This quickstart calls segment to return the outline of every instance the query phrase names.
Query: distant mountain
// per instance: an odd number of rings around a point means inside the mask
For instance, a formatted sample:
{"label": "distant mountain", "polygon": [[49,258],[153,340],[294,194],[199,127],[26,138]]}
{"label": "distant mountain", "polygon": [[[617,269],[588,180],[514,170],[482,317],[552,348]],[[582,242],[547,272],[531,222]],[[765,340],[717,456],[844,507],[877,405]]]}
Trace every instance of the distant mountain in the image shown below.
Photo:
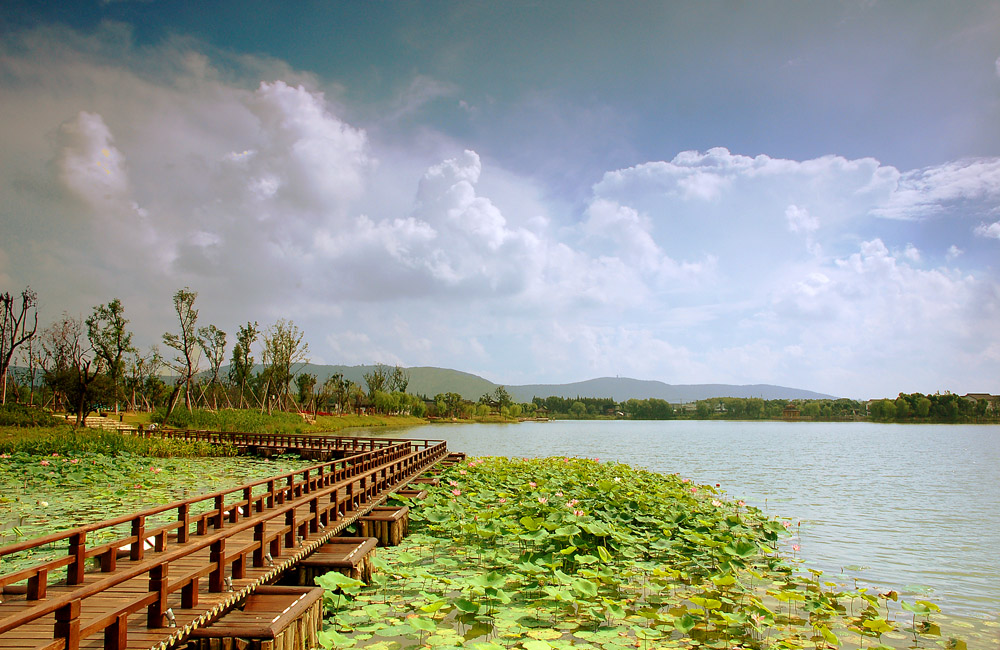
{"label": "distant mountain", "polygon": [[631,399],[659,398],[672,403],[683,403],[716,397],[727,397],[775,399],[836,399],[832,396],[806,390],[766,384],[740,385],[720,384],[688,384],[672,385],[657,381],[606,377],[568,384],[508,386],[507,390],[519,401],[530,401],[532,397],[560,396],[565,398],[582,397],[610,397],[619,402]]}
{"label": "distant mountain", "polygon": [[[673,385],[657,381],[607,377],[566,384],[506,385],[506,389],[517,401],[528,402],[534,397],[560,396],[565,398],[582,397],[610,397],[619,402],[629,399],[660,398],[672,403],[685,403],[713,397],[757,397],[765,399],[834,399],[836,397],[806,390],[766,384],[742,385],[716,384]],[[409,376],[408,393],[432,397],[440,393],[454,392],[469,400],[476,401],[484,394],[494,392],[499,385],[473,374],[449,369],[430,367],[414,367],[405,369]],[[335,373],[341,373],[347,379],[364,386],[363,375],[374,369],[372,365],[355,366],[307,364],[295,372],[315,374],[320,384]]]}

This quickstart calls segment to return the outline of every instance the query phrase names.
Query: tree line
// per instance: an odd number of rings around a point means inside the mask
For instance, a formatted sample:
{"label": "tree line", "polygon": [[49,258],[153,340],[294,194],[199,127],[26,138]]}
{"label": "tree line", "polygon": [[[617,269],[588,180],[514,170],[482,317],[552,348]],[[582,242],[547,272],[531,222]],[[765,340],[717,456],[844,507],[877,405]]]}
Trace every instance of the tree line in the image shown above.
{"label": "tree line", "polygon": [[176,326],[161,336],[162,350],[158,344],[144,350],[135,345],[124,305],[118,298],[94,307],[86,319],[64,313],[46,327],[39,328],[37,293],[26,287],[19,295],[0,293],[0,399],[75,413],[78,425],[94,410],[164,411],[164,422],[181,402],[186,410],[230,408],[257,409],[271,413],[274,409],[334,413],[373,411],[386,414],[405,413],[422,416],[426,410],[424,400],[406,393],[409,378],[403,368],[378,364],[364,376],[365,387],[336,374],[319,383],[314,375],[297,372],[310,358],[304,333],[291,320],[281,319],[263,329],[255,320],[238,327],[229,357],[228,372],[222,373],[229,349],[227,333],[214,324],[200,325],[196,291],[185,287],[172,295]]}

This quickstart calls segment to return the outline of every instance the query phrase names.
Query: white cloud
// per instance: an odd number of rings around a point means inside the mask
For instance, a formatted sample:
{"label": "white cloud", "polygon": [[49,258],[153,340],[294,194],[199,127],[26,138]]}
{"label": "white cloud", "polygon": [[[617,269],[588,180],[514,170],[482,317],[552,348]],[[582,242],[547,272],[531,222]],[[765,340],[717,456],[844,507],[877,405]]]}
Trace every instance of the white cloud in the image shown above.
{"label": "white cloud", "polygon": [[788,227],[791,232],[795,232],[810,233],[815,231],[819,228],[820,224],[818,219],[810,215],[808,211],[793,204],[788,206],[785,211],[785,215],[788,223]]}
{"label": "white cloud", "polygon": [[[0,89],[14,119],[0,124],[0,192],[5,198],[0,276],[8,285],[31,284],[50,303],[78,312],[120,295],[146,345],[170,325],[169,295],[185,284],[199,291],[203,318],[233,332],[237,322],[291,317],[315,340],[314,355],[328,362],[448,365],[486,373],[499,380],[562,381],[615,373],[682,383],[772,381],[855,395],[877,390],[948,388],[939,377],[995,378],[996,322],[1000,311],[996,275],[976,262],[1000,231],[1000,223],[980,223],[1000,194],[1000,161],[984,158],[902,173],[871,158],[822,157],[803,161],[734,154],[723,148],[678,153],[671,161],[653,161],[605,173],[584,205],[567,206],[534,181],[438,134],[428,150],[410,151],[379,128],[452,90],[429,79],[415,79],[407,100],[367,120],[375,137],[341,117],[335,89],[276,62],[247,57],[234,62],[177,39],[136,52],[118,27],[91,37],[40,32],[0,51]],[[960,257],[964,268],[933,267],[934,261]]]}
{"label": "white cloud", "polygon": [[980,237],[1000,239],[1000,222],[994,222],[990,224],[980,223],[974,230],[975,234]]}

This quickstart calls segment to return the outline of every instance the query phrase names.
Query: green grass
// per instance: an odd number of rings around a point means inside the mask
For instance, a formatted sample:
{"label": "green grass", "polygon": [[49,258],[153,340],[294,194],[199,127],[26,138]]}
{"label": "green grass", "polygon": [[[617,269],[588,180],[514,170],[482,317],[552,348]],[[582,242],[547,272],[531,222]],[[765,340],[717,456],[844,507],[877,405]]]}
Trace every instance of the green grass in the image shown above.
{"label": "green grass", "polygon": [[178,428],[187,429],[253,433],[295,434],[327,432],[355,428],[414,426],[427,423],[424,419],[410,416],[356,415],[330,416],[319,416],[315,425],[296,413],[276,412],[269,415],[255,410],[235,409],[221,409],[217,411],[176,409],[168,421],[164,422],[164,413],[161,409],[152,414],[151,421]]}

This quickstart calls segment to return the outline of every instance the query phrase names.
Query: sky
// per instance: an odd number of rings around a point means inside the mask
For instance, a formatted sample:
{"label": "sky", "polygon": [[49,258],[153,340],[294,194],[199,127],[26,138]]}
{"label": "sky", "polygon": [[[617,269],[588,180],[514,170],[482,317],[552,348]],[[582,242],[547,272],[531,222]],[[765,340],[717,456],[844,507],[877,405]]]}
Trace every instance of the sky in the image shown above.
{"label": "sky", "polygon": [[41,3],[7,0],[0,13],[0,291],[36,290],[42,327],[65,314],[84,318],[98,305],[120,298],[139,346],[146,350],[178,327],[171,296],[182,287],[198,292],[199,323],[224,329],[233,343],[238,325],[290,320],[305,333],[312,363],[449,367],[505,384],[560,383],[610,376],[689,383],[776,384],[861,399],[915,392],[1000,392],[1000,4],[993,2],[526,2],[184,2],[168,0]]}

